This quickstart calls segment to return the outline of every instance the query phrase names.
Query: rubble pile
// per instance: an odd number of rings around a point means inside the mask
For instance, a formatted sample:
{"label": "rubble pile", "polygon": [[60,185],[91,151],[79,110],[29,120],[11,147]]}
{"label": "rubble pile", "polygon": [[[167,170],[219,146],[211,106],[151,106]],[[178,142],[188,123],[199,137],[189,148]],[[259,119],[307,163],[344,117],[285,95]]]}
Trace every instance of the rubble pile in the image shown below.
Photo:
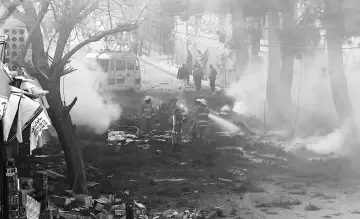
{"label": "rubble pile", "polygon": [[219,208],[205,209],[199,209],[187,210],[180,212],[179,212],[175,210],[169,209],[163,212],[158,212],[153,214],[153,219],[173,218],[176,219],[212,219],[218,216],[221,216],[222,212],[221,211],[221,207],[217,207]]}
{"label": "rubble pile", "polygon": [[[11,218],[45,219],[60,218],[68,219],[75,218],[97,218],[101,219],[118,218],[147,218],[146,213],[146,207],[142,204],[135,201],[131,204],[126,204],[125,201],[120,198],[116,198],[113,194],[94,195],[78,194],[74,194],[71,190],[66,190],[62,196],[48,194],[47,172],[39,171],[36,174],[34,179],[30,178],[19,178],[19,185],[15,183],[17,181],[10,181],[11,185],[10,189],[14,189],[14,186],[19,186],[18,195],[11,193],[9,197],[10,214]],[[94,192],[99,186],[99,184],[94,184],[91,191]],[[12,172],[16,173],[14,169]],[[100,193],[92,193],[96,194]]]}

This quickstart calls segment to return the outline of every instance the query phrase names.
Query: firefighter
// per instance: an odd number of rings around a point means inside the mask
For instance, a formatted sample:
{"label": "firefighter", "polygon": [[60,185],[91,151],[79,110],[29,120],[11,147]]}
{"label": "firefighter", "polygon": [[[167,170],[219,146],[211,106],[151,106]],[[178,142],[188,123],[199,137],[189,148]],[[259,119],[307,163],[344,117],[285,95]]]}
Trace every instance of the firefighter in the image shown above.
{"label": "firefighter", "polygon": [[140,132],[143,134],[147,134],[151,131],[152,127],[152,119],[154,115],[153,109],[151,101],[151,97],[147,96],[144,98],[144,102],[141,106],[141,115]]}
{"label": "firefighter", "polygon": [[192,139],[196,139],[197,135],[199,135],[200,139],[206,142],[206,137],[209,120],[209,110],[207,106],[207,101],[204,99],[197,99],[197,103],[198,107],[195,112],[195,125],[192,131]]}
{"label": "firefighter", "polygon": [[159,108],[160,129],[164,131],[168,129],[168,118],[173,115],[173,112],[175,108],[176,110],[178,100],[177,98],[173,98],[167,102],[161,104]]}
{"label": "firefighter", "polygon": [[184,121],[185,123],[185,118],[182,114],[182,113],[181,109],[177,108],[173,110],[173,117],[172,115],[169,119],[169,123],[172,127],[172,145],[173,149],[178,146],[181,142],[182,134],[182,128]]}

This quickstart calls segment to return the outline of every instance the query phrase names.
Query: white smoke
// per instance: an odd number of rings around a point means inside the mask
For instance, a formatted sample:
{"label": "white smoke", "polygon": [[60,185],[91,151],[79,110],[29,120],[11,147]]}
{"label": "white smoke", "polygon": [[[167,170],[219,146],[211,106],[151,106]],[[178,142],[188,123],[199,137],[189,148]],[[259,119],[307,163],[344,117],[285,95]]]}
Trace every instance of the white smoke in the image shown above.
{"label": "white smoke", "polygon": [[[121,117],[122,109],[120,105],[112,100],[112,94],[103,91],[99,84],[101,83],[105,84],[107,81],[107,74],[100,72],[87,70],[84,66],[83,62],[84,54],[77,54],[71,63],[77,70],[61,79],[61,92],[63,97],[63,90],[67,106],[75,97],[79,97],[77,102],[71,111],[72,120],[77,125],[87,126],[90,130],[97,134],[101,134],[106,132],[111,123]],[[62,86],[64,81],[64,87]]]}
{"label": "white smoke", "polygon": [[[307,149],[319,154],[327,154],[332,152],[337,154],[352,153],[349,146],[357,144],[358,142],[349,140],[357,138],[354,130],[359,130],[360,106],[360,88],[359,69],[354,68],[356,62],[355,60],[359,61],[359,51],[347,53],[347,60],[344,59],[345,69],[348,85],[348,89],[354,112],[354,121],[346,121],[342,126],[332,130],[335,126],[335,122],[337,118],[331,90],[330,81],[327,68],[327,51],[309,59],[307,64],[303,63],[302,68],[300,60],[295,61],[292,91],[292,97],[294,106],[291,112],[291,117],[299,117],[296,125],[298,138],[295,139],[295,143],[304,143]],[[236,100],[233,110],[239,114],[248,115],[255,115],[261,120],[265,109],[267,115],[267,105],[265,105],[267,72],[267,65],[260,67],[256,66],[260,71],[248,70],[246,74],[242,79],[228,88],[227,93]],[[321,127],[332,128],[324,135],[318,135],[314,133]],[[298,113],[296,111],[299,103]],[[299,86],[301,87],[300,93]],[[293,120],[293,118],[288,119]]]}

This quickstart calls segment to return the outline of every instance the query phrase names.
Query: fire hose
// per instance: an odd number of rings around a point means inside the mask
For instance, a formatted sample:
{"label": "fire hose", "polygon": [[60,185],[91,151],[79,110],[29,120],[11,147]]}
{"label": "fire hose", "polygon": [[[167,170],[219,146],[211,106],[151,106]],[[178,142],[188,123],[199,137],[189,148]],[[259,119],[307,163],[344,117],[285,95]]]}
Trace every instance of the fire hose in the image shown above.
{"label": "fire hose", "polygon": [[112,124],[119,127],[126,128],[133,128],[137,130],[136,135],[139,135],[140,129],[138,127],[134,126],[123,126],[118,124],[114,122]]}

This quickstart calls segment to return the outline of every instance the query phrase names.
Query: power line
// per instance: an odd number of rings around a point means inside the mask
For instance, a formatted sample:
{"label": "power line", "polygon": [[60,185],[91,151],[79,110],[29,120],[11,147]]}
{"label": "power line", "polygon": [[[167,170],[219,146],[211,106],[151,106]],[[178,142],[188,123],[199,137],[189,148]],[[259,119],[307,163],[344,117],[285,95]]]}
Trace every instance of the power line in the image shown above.
{"label": "power line", "polygon": [[[286,46],[274,45],[264,44],[260,44],[261,47],[275,48],[283,48],[283,47],[287,48],[291,48],[308,49],[317,49],[322,50],[339,49],[337,48],[318,47],[302,46]],[[200,38],[213,40],[218,41],[219,41],[218,38],[214,38],[210,37],[202,36],[191,34],[188,33],[188,34],[181,32],[177,31],[173,31],[173,33],[177,33],[185,35],[192,36]],[[343,47],[340,49],[345,50],[360,49],[360,46],[355,47],[351,47],[352,46],[348,47]],[[252,44],[247,44],[250,45]]]}

